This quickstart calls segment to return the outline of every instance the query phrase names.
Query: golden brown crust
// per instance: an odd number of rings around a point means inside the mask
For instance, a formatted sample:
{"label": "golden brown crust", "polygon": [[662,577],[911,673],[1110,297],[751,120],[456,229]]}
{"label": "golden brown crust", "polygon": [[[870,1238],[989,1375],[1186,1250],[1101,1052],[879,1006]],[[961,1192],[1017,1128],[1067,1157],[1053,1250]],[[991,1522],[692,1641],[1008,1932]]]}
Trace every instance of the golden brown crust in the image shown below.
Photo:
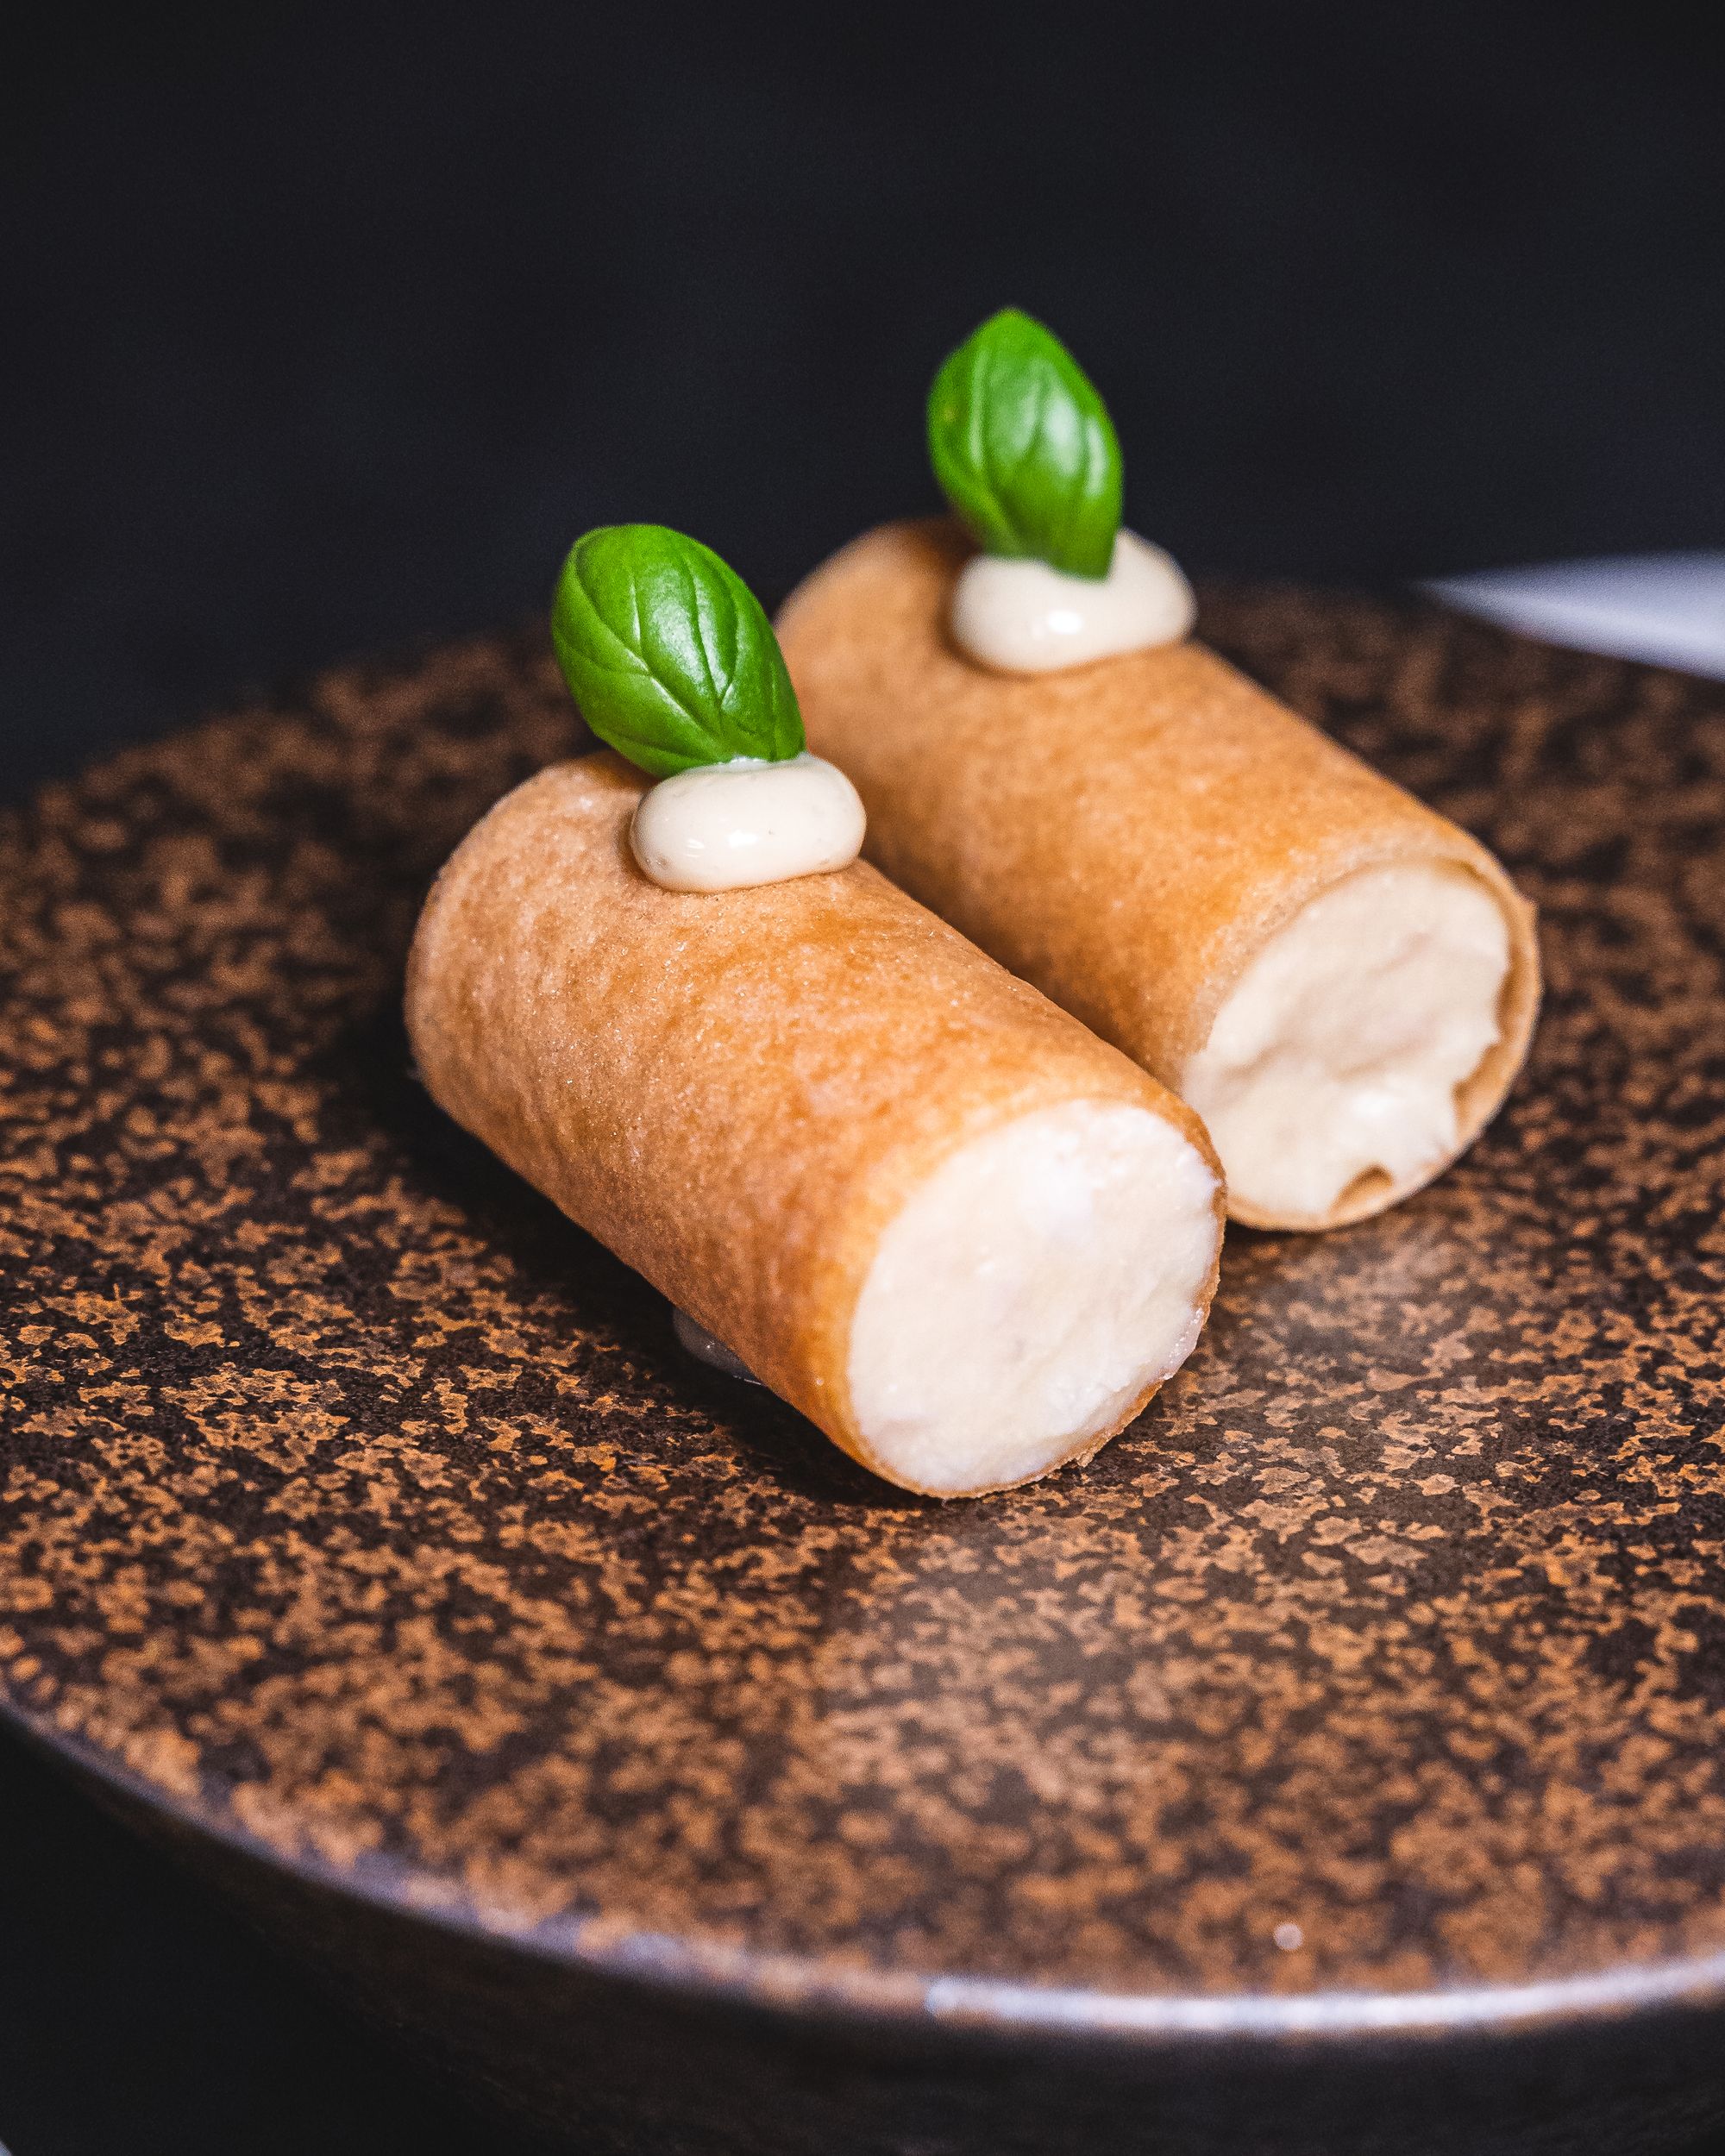
{"label": "golden brown crust", "polygon": [[1215,1163],[1197,1119],[1141,1072],[861,862],[839,873],[711,896],[664,891],[641,874],[628,847],[628,824],[643,781],[608,753],[546,769],[502,800],[457,849],[427,901],[410,961],[406,1013],[420,1069],[438,1102],[569,1214],[741,1355],[756,1374],[866,1465],[885,1473],[854,1424],[846,1379],[850,1316],[881,1232],[921,1178],[962,1143],[1020,1114],[1072,1099],[1132,1102],[1164,1116]]}
{"label": "golden brown crust", "polygon": [[[994,674],[957,652],[945,634],[952,582],[971,548],[956,525],[942,520],[884,526],[844,548],[791,595],[777,624],[813,749],[843,766],[869,810],[868,855],[909,892],[1171,1087],[1253,954],[1311,899],[1355,871],[1397,862],[1452,862],[1481,877],[1502,906],[1512,944],[1497,1044],[1459,1096],[1460,1152],[1496,1112],[1526,1055],[1539,998],[1539,964],[1532,910],[1478,842],[1376,773],[1195,641],[1035,678]],[[1429,1176],[1394,1185],[1387,1176],[1361,1179],[1321,1218],[1267,1216],[1234,1200],[1233,1216],[1256,1225],[1318,1229],[1358,1219],[1398,1200]]]}

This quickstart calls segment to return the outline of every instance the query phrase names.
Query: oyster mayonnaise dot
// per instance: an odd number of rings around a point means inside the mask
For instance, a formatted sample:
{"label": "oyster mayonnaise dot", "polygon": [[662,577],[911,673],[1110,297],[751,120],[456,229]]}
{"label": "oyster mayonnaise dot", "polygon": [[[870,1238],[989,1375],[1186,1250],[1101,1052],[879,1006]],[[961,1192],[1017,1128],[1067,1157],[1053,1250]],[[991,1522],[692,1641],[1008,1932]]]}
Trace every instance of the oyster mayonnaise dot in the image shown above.
{"label": "oyster mayonnaise dot", "polygon": [[954,641],[971,659],[1005,673],[1045,673],[1179,641],[1190,631],[1196,611],[1192,589],[1179,567],[1165,552],[1123,529],[1116,536],[1109,568],[1100,579],[1071,575],[1040,561],[977,554],[961,570],[953,595],[950,624]]}
{"label": "oyster mayonnaise dot", "polygon": [[631,824],[630,847],[642,870],[665,889],[718,892],[839,869],[856,859],[862,849],[866,818],[854,785],[831,764],[806,752],[773,762],[749,757],[698,767],[664,778],[644,793]]}

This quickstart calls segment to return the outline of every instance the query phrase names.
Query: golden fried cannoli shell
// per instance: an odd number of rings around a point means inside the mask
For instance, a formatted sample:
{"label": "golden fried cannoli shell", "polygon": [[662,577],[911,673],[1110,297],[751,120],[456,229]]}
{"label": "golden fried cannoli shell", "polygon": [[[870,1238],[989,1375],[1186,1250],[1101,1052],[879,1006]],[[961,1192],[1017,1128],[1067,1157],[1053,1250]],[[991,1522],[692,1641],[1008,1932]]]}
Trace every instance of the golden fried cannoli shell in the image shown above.
{"label": "golden fried cannoli shell", "polygon": [[[864,1464],[886,1474],[855,1425],[846,1376],[850,1319],[881,1232],[919,1181],[963,1143],[1024,1114],[1070,1100],[1134,1104],[1167,1119],[1201,1151],[1221,1181],[1208,1140],[1192,1113],[1132,1064],[860,862],[842,871],[717,894],[673,893],[646,879],[630,852],[629,824],[644,781],[609,752],[545,769],[499,803],[456,850],[425,903],[409,964],[406,1015],[419,1070],[436,1100],[537,1188],[739,1355],[753,1372]],[[1142,1408],[1152,1385],[1113,1425],[1066,1457],[1087,1457]]]}
{"label": "golden fried cannoli shell", "polygon": [[1467,1147],[1501,1104],[1528,1050],[1540,980],[1533,910],[1478,842],[1368,767],[1195,640],[1032,677],[994,674],[959,653],[945,632],[956,575],[975,548],[952,523],[935,520],[881,527],[847,546],[806,580],[784,606],[777,627],[814,751],[840,765],[856,783],[869,812],[868,853],[896,882],[1171,1088],[1252,956],[1312,899],[1354,872],[1399,863],[1452,863],[1475,874],[1498,899],[1509,931],[1511,960],[1500,1007],[1500,1037],[1458,1095],[1459,1141],[1446,1159],[1399,1184],[1381,1174],[1358,1179],[1322,1217],[1278,1218],[1231,1200],[1233,1216],[1258,1225],[1321,1229],[1362,1219],[1410,1194]]}

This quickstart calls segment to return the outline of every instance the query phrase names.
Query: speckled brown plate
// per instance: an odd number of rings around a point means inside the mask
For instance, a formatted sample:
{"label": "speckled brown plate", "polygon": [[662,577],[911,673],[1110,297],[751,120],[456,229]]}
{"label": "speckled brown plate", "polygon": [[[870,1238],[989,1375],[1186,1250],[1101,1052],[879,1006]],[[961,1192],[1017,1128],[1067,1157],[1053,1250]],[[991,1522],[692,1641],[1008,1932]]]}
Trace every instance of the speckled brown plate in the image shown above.
{"label": "speckled brown plate", "polygon": [[292,706],[246,711],[55,788],[0,839],[6,1300],[0,1670],[12,1715],[293,1928],[323,1961],[596,2147],[650,2119],[674,2147],[1364,2147],[1520,2146],[1584,2094],[1590,2144],[1647,2126],[1653,2090],[1697,2105],[1725,2024],[1725,703],[1717,686],[1545,649],[1417,607],[1238,592],[1212,599],[1206,627],[1226,651],[1496,847],[1542,908],[1551,994],[1531,1067],[1503,1116],[1457,1171],[1389,1217],[1320,1241],[1232,1233],[1214,1324],[1181,1378],[1089,1470],[991,1501],[943,1508],[877,1485],[775,1402],[682,1361],[657,1298],[435,1114],[411,1079],[396,1012],[401,956],[426,880],[477,812],[576,733],[536,638],[468,644],[402,671],[337,673]]}

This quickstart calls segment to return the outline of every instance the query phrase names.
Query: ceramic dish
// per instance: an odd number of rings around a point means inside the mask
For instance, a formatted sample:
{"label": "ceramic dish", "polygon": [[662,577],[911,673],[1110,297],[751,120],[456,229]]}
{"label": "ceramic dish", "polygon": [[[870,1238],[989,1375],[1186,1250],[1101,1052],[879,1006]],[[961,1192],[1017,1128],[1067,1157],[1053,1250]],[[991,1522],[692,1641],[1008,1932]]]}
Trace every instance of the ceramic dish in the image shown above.
{"label": "ceramic dish", "polygon": [[0,839],[8,1370],[0,1544],[0,1674],[9,1717],[224,1883],[371,2005],[585,2148],[1276,2149],[1624,2147],[1705,2123],[1725,2028],[1725,1502],[1720,1473],[1725,1384],[1725,743],[1716,687],[1537,647],[1423,607],[1270,593],[1212,596],[1201,627],[1220,649],[1492,846],[1540,907],[1550,992],[1531,1068],[1501,1119],[1445,1180],[1394,1213],[1323,1239],[1233,1232],[1213,1325],[1185,1370],[1095,1465],[999,1499],[948,1507],[872,1481],[773,1400],[682,1359],[654,1294],[439,1117],[413,1081],[397,1015],[405,946],[429,875],[492,799],[574,743],[568,701],[536,637],[463,645],[394,672],[357,671],[110,762],[45,796]]}

